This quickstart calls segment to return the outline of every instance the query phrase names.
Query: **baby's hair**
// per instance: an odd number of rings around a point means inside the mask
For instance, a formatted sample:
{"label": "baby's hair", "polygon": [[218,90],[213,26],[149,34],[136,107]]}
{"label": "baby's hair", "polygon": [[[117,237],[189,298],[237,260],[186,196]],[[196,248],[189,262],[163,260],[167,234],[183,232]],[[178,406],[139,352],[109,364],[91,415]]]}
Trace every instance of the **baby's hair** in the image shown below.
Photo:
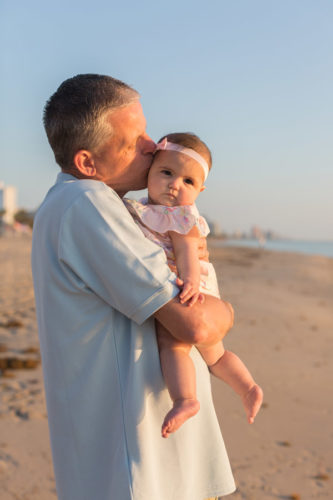
{"label": "baby's hair", "polygon": [[165,137],[169,142],[183,146],[187,148],[192,149],[204,157],[207,162],[210,171],[212,164],[212,156],[210,151],[207,145],[196,135],[190,132],[184,133],[172,133],[165,135],[157,142],[161,142]]}

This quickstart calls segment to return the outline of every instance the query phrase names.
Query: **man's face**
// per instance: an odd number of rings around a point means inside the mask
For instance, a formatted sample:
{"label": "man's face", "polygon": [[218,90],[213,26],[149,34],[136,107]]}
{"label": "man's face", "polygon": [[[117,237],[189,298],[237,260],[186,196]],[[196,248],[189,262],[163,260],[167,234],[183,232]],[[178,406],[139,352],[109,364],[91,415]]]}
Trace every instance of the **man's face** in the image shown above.
{"label": "man's face", "polygon": [[140,102],[138,101],[119,109],[111,113],[107,119],[110,120],[113,131],[110,138],[99,148],[98,152],[93,154],[94,163],[97,171],[95,178],[102,181],[111,187],[121,196],[131,190],[135,190],[144,189],[147,184],[147,175],[153,158],[152,154],[155,149],[155,144],[151,138],[146,134],[146,122]]}

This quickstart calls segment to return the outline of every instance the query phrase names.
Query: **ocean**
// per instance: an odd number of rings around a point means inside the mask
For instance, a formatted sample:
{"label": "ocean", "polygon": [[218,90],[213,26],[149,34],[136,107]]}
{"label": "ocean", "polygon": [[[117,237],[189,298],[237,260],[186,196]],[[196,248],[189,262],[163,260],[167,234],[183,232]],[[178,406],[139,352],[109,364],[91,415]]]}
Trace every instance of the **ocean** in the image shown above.
{"label": "ocean", "polygon": [[215,239],[213,245],[216,246],[232,246],[254,248],[263,248],[268,250],[294,252],[312,255],[319,255],[333,258],[333,241],[312,241],[290,240],[277,239],[275,240],[268,240],[263,244],[254,239],[231,239],[221,240]]}

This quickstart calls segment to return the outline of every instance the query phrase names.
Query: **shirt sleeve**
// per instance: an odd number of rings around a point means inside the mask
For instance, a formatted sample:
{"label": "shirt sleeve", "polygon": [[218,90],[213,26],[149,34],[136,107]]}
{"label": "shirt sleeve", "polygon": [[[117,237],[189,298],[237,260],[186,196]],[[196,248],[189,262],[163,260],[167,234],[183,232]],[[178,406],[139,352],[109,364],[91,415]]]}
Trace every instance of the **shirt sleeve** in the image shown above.
{"label": "shirt sleeve", "polygon": [[88,191],[80,195],[65,212],[60,231],[59,258],[67,273],[79,287],[87,287],[107,303],[137,323],[140,324],[171,299],[178,294],[179,290],[175,283],[175,274],[171,272],[167,264],[164,252],[160,247],[146,239],[117,195],[108,186],[102,185],[101,189]]}

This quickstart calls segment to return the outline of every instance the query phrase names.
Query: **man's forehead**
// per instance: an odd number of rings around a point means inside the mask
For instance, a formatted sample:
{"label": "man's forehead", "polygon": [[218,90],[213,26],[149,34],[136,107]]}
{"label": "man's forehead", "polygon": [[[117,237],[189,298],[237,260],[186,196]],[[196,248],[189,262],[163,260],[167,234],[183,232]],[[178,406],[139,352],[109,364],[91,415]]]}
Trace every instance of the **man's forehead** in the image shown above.
{"label": "man's forehead", "polygon": [[121,149],[126,148],[135,144],[140,136],[145,134],[146,128],[146,120],[143,113],[142,107],[139,101],[137,101],[121,108],[115,109],[108,117],[112,128],[111,143],[115,145],[117,144],[117,148]]}
{"label": "man's forehead", "polygon": [[120,108],[116,108],[110,111],[109,118],[111,122],[117,123],[117,125],[123,124],[135,126],[146,126],[146,121],[140,101],[136,101],[131,103],[126,106]]}

